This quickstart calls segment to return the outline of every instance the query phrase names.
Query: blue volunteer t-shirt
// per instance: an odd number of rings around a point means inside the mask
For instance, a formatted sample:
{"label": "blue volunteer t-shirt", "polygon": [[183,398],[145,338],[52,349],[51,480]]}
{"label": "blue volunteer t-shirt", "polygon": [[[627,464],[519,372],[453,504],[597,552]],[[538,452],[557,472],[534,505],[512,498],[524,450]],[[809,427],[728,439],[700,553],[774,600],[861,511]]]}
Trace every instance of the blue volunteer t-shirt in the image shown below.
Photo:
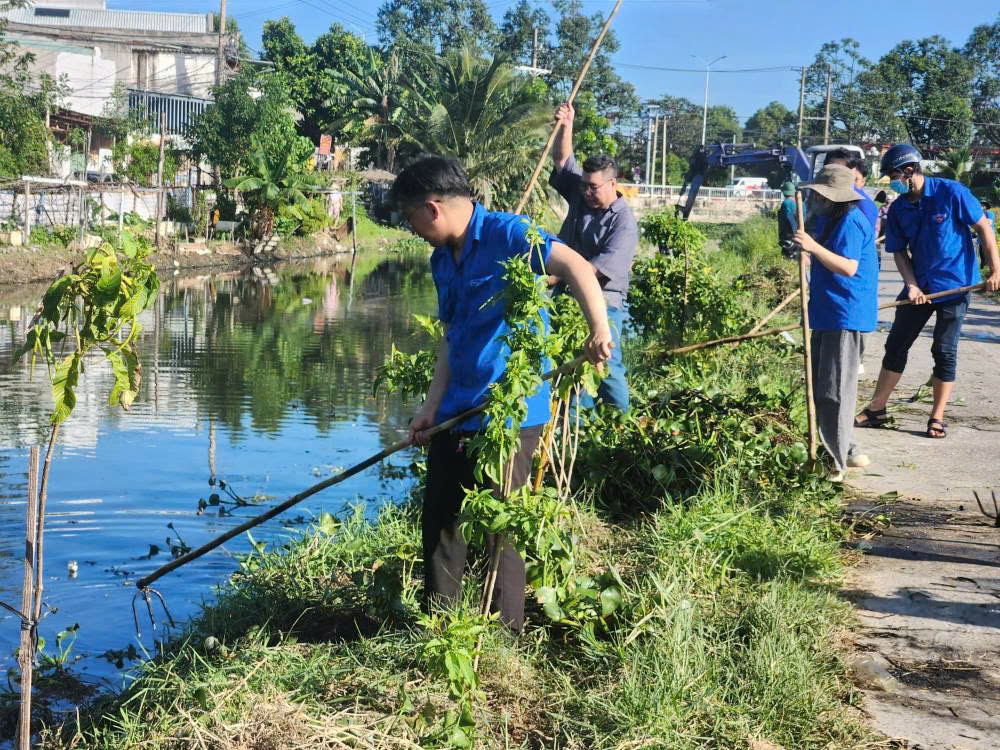
{"label": "blue volunteer t-shirt", "polygon": [[814,238],[827,249],[849,259],[858,261],[857,273],[850,277],[832,272],[814,257],[811,261],[809,311],[810,327],[816,331],[847,330],[869,332],[875,329],[877,321],[878,266],[875,245],[874,227],[860,210],[851,209],[827,238],[823,238],[826,222],[824,217],[819,217],[816,223]]}
{"label": "blue volunteer t-shirt", "polygon": [[[915,203],[902,196],[890,205],[885,226],[885,250],[890,253],[909,251],[918,285],[926,293],[934,293],[954,288],[976,284],[981,280],[978,261],[968,227],[979,221],[983,215],[982,207],[969,190],[959,182],[941,178],[925,177],[922,197]],[[960,299],[956,294],[933,301],[935,304]]]}
{"label": "blue volunteer t-shirt", "polygon": [[855,186],[854,190],[860,196],[861,200],[857,202],[858,208],[870,222],[873,228],[876,226],[878,218],[878,207],[868,194],[861,188]]}
{"label": "blue volunteer t-shirt", "polygon": [[[464,246],[457,265],[450,246],[436,247],[431,258],[431,268],[438,295],[439,317],[446,327],[451,378],[437,414],[437,421],[444,421],[484,402],[490,385],[501,378],[510,351],[500,340],[508,331],[502,303],[494,300],[505,287],[501,262],[515,256],[532,252],[526,234],[529,224],[527,217],[486,210],[475,202]],[[528,412],[523,427],[545,424],[549,418],[550,387],[547,380],[537,393],[527,399]],[[543,274],[551,249],[552,236],[542,231],[541,259],[538,252],[532,254],[531,265],[536,274]],[[459,430],[477,430],[481,425],[481,416],[477,415],[458,425]]]}

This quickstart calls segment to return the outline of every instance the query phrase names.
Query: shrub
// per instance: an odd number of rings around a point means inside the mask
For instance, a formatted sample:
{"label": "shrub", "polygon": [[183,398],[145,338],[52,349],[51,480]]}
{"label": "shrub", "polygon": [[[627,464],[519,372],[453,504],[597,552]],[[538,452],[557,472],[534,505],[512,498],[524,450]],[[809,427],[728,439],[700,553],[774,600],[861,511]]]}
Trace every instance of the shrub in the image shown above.
{"label": "shrub", "polygon": [[[728,335],[745,328],[750,319],[740,302],[740,296],[732,292],[742,289],[738,283],[735,289],[723,281],[713,271],[700,252],[690,252],[686,263],[684,258],[659,255],[635,264],[628,302],[632,328],[642,336],[668,345],[680,341],[683,325],[686,338],[693,340],[706,340]],[[687,301],[686,322],[684,307],[685,276],[687,279]]]}
{"label": "shrub", "polygon": [[640,227],[643,237],[649,242],[658,246],[661,251],[671,253],[697,252],[705,246],[706,236],[694,225],[677,216],[672,212],[665,211],[645,216],[640,222]]}

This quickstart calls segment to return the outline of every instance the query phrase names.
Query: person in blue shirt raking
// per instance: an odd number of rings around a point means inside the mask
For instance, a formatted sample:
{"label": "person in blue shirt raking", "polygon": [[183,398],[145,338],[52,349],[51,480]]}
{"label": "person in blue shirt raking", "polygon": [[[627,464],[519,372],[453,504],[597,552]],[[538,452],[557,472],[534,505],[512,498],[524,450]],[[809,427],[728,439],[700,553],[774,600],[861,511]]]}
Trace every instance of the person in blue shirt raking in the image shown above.
{"label": "person in blue shirt raking", "polygon": [[[458,600],[468,550],[457,520],[466,488],[476,487],[474,458],[465,449],[469,439],[481,428],[480,416],[475,416],[448,432],[440,433],[428,440],[427,429],[484,402],[490,385],[502,377],[509,353],[500,341],[507,331],[503,305],[492,303],[506,283],[501,262],[517,255],[529,255],[535,274],[555,274],[565,281],[580,304],[590,329],[584,352],[589,360],[599,366],[610,358],[612,341],[602,290],[588,261],[545,232],[540,253],[532,251],[527,235],[530,224],[527,217],[489,211],[473,199],[473,190],[459,160],[431,155],[418,160],[399,173],[389,195],[414,231],[434,247],[430,263],[438,298],[438,315],[445,329],[425,402],[410,421],[410,441],[429,445],[422,528],[426,604],[438,599]],[[502,621],[517,633],[524,624],[525,564],[513,545],[507,544],[501,553],[493,604]],[[550,390],[547,383],[527,401],[527,417],[522,425],[520,449],[513,460],[514,489],[524,486],[543,427],[550,419]]]}
{"label": "person in blue shirt raking", "polygon": [[969,302],[969,293],[927,300],[929,294],[976,284],[980,281],[979,264],[968,227],[973,226],[987,255],[990,272],[985,285],[991,292],[1000,288],[1000,262],[995,235],[979,203],[965,186],[953,180],[924,176],[920,166],[921,154],[910,144],[897,144],[886,151],[881,160],[881,172],[892,180],[891,187],[902,195],[891,204],[884,227],[886,253],[892,253],[905,285],[898,298],[914,303],[896,308],[895,318],[885,345],[885,353],[875,392],[870,403],[856,419],[856,426],[879,427],[889,421],[885,407],[906,366],[908,351],[932,315],[936,315],[931,351],[934,359],[932,382],[934,404],[925,433],[931,438],[946,438],[947,425],[942,418],[956,378],[958,339]]}
{"label": "person in blue shirt raking", "polygon": [[857,388],[857,369],[860,358],[862,334],[874,330],[877,319],[877,297],[878,275],[873,224],[859,209],[860,198],[853,188],[854,174],[847,166],[827,164],[812,182],[801,187],[813,191],[809,209],[816,215],[813,237],[801,229],[794,234],[797,245],[810,256],[809,310],[816,419],[820,438],[833,460],[834,468],[828,479],[842,482],[847,466],[862,467],[870,463],[869,458],[857,451],[853,441],[853,425]]}

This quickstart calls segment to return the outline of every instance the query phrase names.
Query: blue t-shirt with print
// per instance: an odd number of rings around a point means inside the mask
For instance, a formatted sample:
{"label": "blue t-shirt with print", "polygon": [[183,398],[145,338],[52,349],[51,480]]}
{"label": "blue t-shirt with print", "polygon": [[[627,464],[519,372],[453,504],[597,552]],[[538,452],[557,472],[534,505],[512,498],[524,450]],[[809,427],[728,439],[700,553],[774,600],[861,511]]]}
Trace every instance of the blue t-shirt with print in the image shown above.
{"label": "blue t-shirt with print", "polygon": [[825,217],[817,217],[814,238],[827,249],[845,258],[859,261],[857,271],[850,277],[832,272],[814,257],[811,261],[810,281],[809,316],[811,329],[819,331],[846,330],[869,332],[875,329],[877,321],[878,264],[875,246],[874,227],[863,213],[856,207],[849,210],[827,237],[823,236],[826,225]]}
{"label": "blue t-shirt with print", "polygon": [[[503,305],[497,299],[505,285],[503,262],[516,255],[527,255],[532,250],[526,235],[530,222],[526,217],[486,210],[475,202],[464,246],[457,264],[450,246],[436,247],[431,258],[431,268],[438,295],[439,318],[446,327],[451,378],[436,417],[440,423],[484,402],[490,385],[501,378],[510,352],[500,339],[510,330],[504,319]],[[527,399],[527,417],[521,426],[526,427],[547,423],[549,417],[550,387],[547,380],[536,393]],[[536,274],[543,274],[551,249],[552,236],[542,231],[543,242],[538,251],[532,254],[531,265]],[[481,425],[481,415],[475,415],[458,426],[459,430],[477,430]]]}
{"label": "blue t-shirt with print", "polygon": [[[892,253],[909,251],[918,285],[927,294],[975,284],[981,280],[978,261],[968,227],[982,219],[983,211],[981,205],[967,188],[959,182],[941,178],[925,177],[922,197],[917,202],[913,202],[902,196],[890,205],[885,226],[885,251]],[[939,303],[960,299],[956,294],[933,301]]]}

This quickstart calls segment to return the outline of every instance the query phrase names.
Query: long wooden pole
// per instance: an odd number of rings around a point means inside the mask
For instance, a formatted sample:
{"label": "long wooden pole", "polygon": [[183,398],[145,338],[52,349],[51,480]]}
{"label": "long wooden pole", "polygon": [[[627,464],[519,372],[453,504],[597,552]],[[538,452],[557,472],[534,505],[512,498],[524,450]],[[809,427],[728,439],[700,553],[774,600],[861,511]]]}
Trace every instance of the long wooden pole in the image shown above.
{"label": "long wooden pole", "polygon": [[766,324],[797,297],[800,295],[799,289],[795,289],[785,298],[769,313],[763,318],[751,329],[750,333],[755,333],[763,329]]}
{"label": "long wooden pole", "polygon": [[[569,96],[567,102],[572,104],[579,90],[592,62],[610,27],[612,21],[622,4],[622,0],[618,0],[605,22],[592,47],[580,71]],[[520,214],[528,201],[543,167],[553,146],[560,127],[559,123],[556,123],[551,132],[546,145],[533,172],[522,197],[514,211],[515,214]]]}
{"label": "long wooden pole", "polygon": [[[737,343],[747,340],[769,336],[801,328],[800,322],[768,329],[752,331],[746,334],[740,334],[684,346],[668,350],[665,354],[683,354],[724,344]],[[969,292],[980,291],[987,285],[983,282],[975,285],[966,286],[934,293],[926,296],[930,300]],[[889,309],[913,304],[910,300],[904,299],[881,305],[878,310]],[[800,295],[800,290],[796,289],[793,293],[793,297]]]}
{"label": "long wooden pole", "polygon": [[[226,532],[208,543],[169,562],[151,574],[137,581],[137,588],[144,589],[163,576],[181,566],[206,554],[229,540],[278,515],[305,499],[327,488],[343,481],[378,463],[394,453],[411,446],[409,438],[398,442],[333,477],[329,478],[306,489],[271,509]],[[485,410],[486,404],[484,403],[430,428],[425,433],[430,437],[449,430]],[[580,355],[575,359],[543,375],[542,380],[548,380],[573,371],[585,361],[585,355]]]}
{"label": "long wooden pole", "polygon": [[[817,457],[817,432],[812,367],[811,336],[808,308],[808,288],[806,272],[806,254],[800,250],[799,255],[800,298],[801,306],[801,320],[804,345],[804,362],[806,389],[807,410],[809,433],[809,448],[810,458],[815,461]],[[796,190],[796,204],[798,227],[803,229],[804,225],[801,190]]]}
{"label": "long wooden pole", "polygon": [[29,457],[23,585],[22,590],[21,610],[22,618],[18,658],[21,674],[21,699],[17,739],[17,750],[30,750],[31,730],[31,715],[34,645],[34,628],[32,616],[34,573],[37,535],[37,519],[39,446],[30,446]]}

